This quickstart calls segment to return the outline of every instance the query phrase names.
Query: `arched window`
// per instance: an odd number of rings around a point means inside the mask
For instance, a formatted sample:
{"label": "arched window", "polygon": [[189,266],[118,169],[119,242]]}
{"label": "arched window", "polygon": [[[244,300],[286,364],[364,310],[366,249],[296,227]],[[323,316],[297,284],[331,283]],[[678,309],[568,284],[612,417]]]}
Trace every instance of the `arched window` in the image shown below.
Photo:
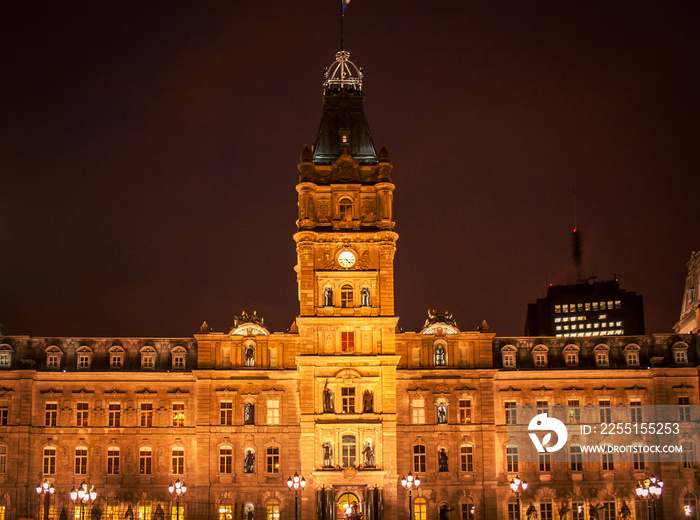
{"label": "arched window", "polygon": [[343,435],[342,438],[342,467],[347,468],[354,468],[356,465],[356,440],[355,436],[351,435]]}
{"label": "arched window", "polygon": [[93,352],[88,346],[82,346],[77,349],[77,369],[81,370],[85,370],[90,368],[93,356]]}
{"label": "arched window", "polygon": [[427,520],[427,500],[421,497],[415,499],[414,504],[414,520]]}
{"label": "arched window", "polygon": [[353,204],[351,199],[347,198],[344,198],[339,201],[339,211],[338,216],[339,220],[344,221],[351,221],[353,217]]}
{"label": "arched window", "polygon": [[688,345],[683,342],[678,342],[673,345],[672,350],[673,351],[674,363],[680,365],[684,365],[688,363],[688,354],[687,356]]}
{"label": "arched window", "polygon": [[360,502],[357,496],[353,493],[343,493],[338,500],[338,509],[336,517],[339,519],[351,517],[360,512]]}
{"label": "arched window", "polygon": [[461,520],[475,520],[475,514],[476,510],[474,502],[470,497],[467,497],[461,505]]}
{"label": "arched window", "polygon": [[609,346],[602,344],[594,347],[594,353],[596,365],[598,367],[609,367]]}
{"label": "arched window", "polygon": [[124,363],[124,359],[125,353],[124,348],[118,345],[115,345],[109,349],[110,363],[110,369],[119,369],[123,367]]}
{"label": "arched window", "polygon": [[640,347],[634,344],[629,344],[624,350],[625,359],[627,367],[639,367],[640,361],[640,355],[639,357]]}
{"label": "arched window", "polygon": [[537,345],[533,350],[532,354],[533,356],[534,365],[541,368],[547,366],[548,362],[548,347],[544,345]]}
{"label": "arched window", "polygon": [[218,520],[233,520],[233,507],[230,500],[225,499],[220,502],[218,509]]}
{"label": "arched window", "polygon": [[280,516],[280,512],[279,501],[275,499],[269,499],[266,506],[266,510],[267,520],[279,520]]}
{"label": "arched window", "polygon": [[341,307],[345,308],[349,308],[354,306],[354,292],[352,286],[348,284],[346,284],[341,287]]}
{"label": "arched window", "polygon": [[566,365],[571,367],[578,366],[579,360],[579,346],[571,344],[566,346],[563,350],[564,360]]}
{"label": "arched window", "polygon": [[0,368],[10,368],[12,363],[13,349],[7,344],[2,344],[0,347]]}
{"label": "arched window", "polygon": [[696,499],[695,495],[691,493],[684,494],[683,503],[683,507],[685,518],[691,520],[697,520],[697,510]]}
{"label": "arched window", "polygon": [[156,352],[154,348],[150,346],[146,346],[141,349],[141,368],[145,370],[154,370],[156,357]]}
{"label": "arched window", "polygon": [[501,350],[502,360],[502,364],[504,368],[516,368],[516,357],[517,349],[512,345],[505,345]]}
{"label": "arched window", "polygon": [[186,359],[187,353],[186,349],[180,346],[178,346],[171,349],[171,354],[172,370],[184,370],[186,367]]}
{"label": "arched window", "polygon": [[255,510],[254,504],[253,504],[249,502],[244,504],[243,511],[243,520],[254,520]]}
{"label": "arched window", "polygon": [[62,356],[63,354],[60,348],[54,345],[52,345],[46,349],[46,368],[52,370],[56,370],[60,369]]}

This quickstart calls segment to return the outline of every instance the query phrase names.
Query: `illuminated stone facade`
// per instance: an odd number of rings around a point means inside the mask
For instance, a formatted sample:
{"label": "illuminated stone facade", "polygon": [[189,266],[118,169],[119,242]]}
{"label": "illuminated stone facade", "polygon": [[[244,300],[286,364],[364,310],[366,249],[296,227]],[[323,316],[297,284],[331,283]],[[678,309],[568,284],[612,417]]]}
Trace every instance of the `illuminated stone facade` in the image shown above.
{"label": "illuminated stone facade", "polygon": [[[665,519],[682,518],[684,501],[694,508],[698,491],[695,459],[635,468],[632,463],[583,459],[579,467],[568,461],[544,466],[533,457],[533,446],[512,439],[513,405],[561,408],[633,405],[671,405],[679,409],[699,404],[697,338],[695,334],[583,338],[500,338],[484,323],[475,331],[461,331],[451,314],[431,311],[419,332],[401,332],[395,315],[393,262],[397,239],[392,216],[392,166],[385,149],[376,155],[363,112],[362,76],[342,53],[326,77],[322,125],[315,147],[306,147],[299,162],[297,260],[300,312],[289,332],[272,334],[257,315],[239,315],[230,331],[213,332],[205,323],[193,339],[0,337],[0,506],[7,519],[39,517],[42,509],[33,487],[46,478],[57,487],[49,516],[60,520],[62,509],[74,513],[67,492],[85,480],[97,488],[100,515],[108,520],[157,520],[162,516],[240,520],[294,518],[294,492],[287,489],[287,478],[297,472],[307,480],[299,500],[301,518],[332,520],[344,516],[342,505],[353,500],[368,519],[407,519],[408,497],[400,478],[410,472],[423,480],[412,496],[416,520],[511,519],[517,514],[509,482],[518,475],[531,484],[522,497],[522,513],[532,506],[540,519],[568,518],[589,520],[590,506],[599,506],[601,520],[628,505],[637,519],[646,511],[634,503],[634,483],[651,472],[667,481],[661,507]],[[683,417],[683,440],[698,453],[697,417]],[[166,488],[177,477],[188,486],[178,514]]]}
{"label": "illuminated stone facade", "polygon": [[680,319],[674,327],[675,331],[681,333],[693,333],[697,334],[700,329],[700,299],[699,295],[700,281],[700,252],[694,252],[691,256],[691,258],[687,265],[688,271],[683,296]]}

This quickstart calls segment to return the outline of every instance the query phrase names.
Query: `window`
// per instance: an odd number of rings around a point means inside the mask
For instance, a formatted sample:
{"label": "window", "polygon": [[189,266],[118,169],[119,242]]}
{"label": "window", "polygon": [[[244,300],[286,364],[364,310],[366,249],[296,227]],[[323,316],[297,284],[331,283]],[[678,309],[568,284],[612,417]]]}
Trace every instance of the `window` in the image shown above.
{"label": "window", "polygon": [[690,398],[685,396],[678,397],[679,421],[690,421],[691,419],[690,410],[691,412],[690,403]]}
{"label": "window", "polygon": [[77,447],[75,450],[75,456],[74,473],[77,475],[86,475],[87,473],[88,451],[86,447]]}
{"label": "window", "polygon": [[629,367],[638,367],[640,362],[639,357],[639,347],[635,345],[630,345],[624,349],[626,364]]}
{"label": "window", "polygon": [[356,441],[354,436],[350,435],[343,435],[342,438],[342,466],[345,468],[354,468],[356,464]]}
{"label": "window", "polygon": [[152,449],[149,447],[141,447],[139,450],[139,473],[142,475],[150,475],[152,472]]}
{"label": "window", "polygon": [[603,520],[616,520],[616,505],[614,500],[606,500],[603,504]]}
{"label": "window", "polygon": [[78,402],[76,409],[77,409],[76,416],[76,426],[81,427],[88,427],[89,409],[89,403],[83,402]]}
{"label": "window", "polygon": [[108,427],[116,428],[120,427],[121,417],[121,407],[120,403],[110,403],[108,409]]}
{"label": "window", "polygon": [[[594,350],[595,358],[596,362],[596,366],[601,367],[607,367],[609,364],[609,348],[605,345],[598,345]],[[593,325],[597,328],[598,324]]]}
{"label": "window", "polygon": [[345,308],[349,308],[354,306],[354,292],[352,286],[346,284],[341,287],[341,307]]}
{"label": "window", "polygon": [[185,455],[184,448],[172,448],[171,464],[172,470],[172,474],[177,475],[185,474],[184,473]]}
{"label": "window", "polygon": [[687,348],[688,348],[686,344],[682,342],[678,342],[672,347],[673,353],[674,362],[677,364],[683,365],[688,363]]}
{"label": "window", "polygon": [[279,501],[275,499],[271,499],[267,501],[266,511],[267,515],[266,520],[279,520],[280,516],[280,510]]}
{"label": "window", "polygon": [[354,352],[354,332],[341,332],[341,350],[344,352]]}
{"label": "window", "polygon": [[461,504],[461,520],[475,520],[475,505],[471,502]]}
{"label": "window", "polygon": [[461,471],[466,472],[473,472],[473,447],[469,445],[464,445],[460,447]]}
{"label": "window", "polygon": [[[151,516],[152,510],[151,501],[140,501],[137,505],[138,516],[136,517],[140,520],[149,520],[153,517]],[[76,516],[76,520],[80,519],[80,514],[79,510],[80,506],[76,506],[78,513]]]}
{"label": "window", "polygon": [[645,457],[643,452],[633,452],[633,469],[638,471],[642,471],[646,469]]}
{"label": "window", "polygon": [[639,423],[643,422],[642,419],[642,408],[641,401],[636,400],[634,401],[630,401],[630,418],[631,422],[635,423]]}
{"label": "window", "polygon": [[152,347],[145,347],[141,349],[141,368],[148,370],[153,370],[155,366],[156,350]]}
{"label": "window", "polygon": [[124,353],[123,348],[119,346],[115,346],[110,349],[110,369],[118,369],[123,367]]}
{"label": "window", "polygon": [[0,445],[0,474],[2,474],[6,473],[7,461],[7,447],[3,445]]}
{"label": "window", "polygon": [[185,427],[185,403],[172,403],[172,418],[173,416],[172,426],[177,427]]}
{"label": "window", "polygon": [[519,470],[519,465],[518,446],[508,446],[506,453],[507,468],[507,472],[512,473],[517,473]]}
{"label": "window", "polygon": [[611,415],[611,403],[609,399],[599,399],[599,417],[601,423],[608,423],[612,422]]}
{"label": "window", "polygon": [[683,504],[683,509],[685,517],[691,520],[697,520],[697,512],[696,499],[694,494],[688,493],[684,495]]}
{"label": "window", "polygon": [[342,413],[355,413],[355,388],[344,387],[341,389],[342,403]]}
{"label": "window", "polygon": [[548,413],[549,409],[548,400],[540,399],[539,398],[536,402],[536,412],[538,415],[544,413]]}
{"label": "window", "polygon": [[219,451],[219,473],[224,474],[231,474],[233,466],[233,448],[230,446],[222,446]]}
{"label": "window", "polygon": [[426,447],[423,445],[415,445],[413,448],[413,471],[417,473],[422,472],[426,472]]}
{"label": "window", "polygon": [[567,347],[564,352],[565,358],[565,362],[567,366],[578,366],[578,351],[572,348]]}
{"label": "window", "polygon": [[426,499],[422,498],[417,498],[414,502],[414,520],[427,520],[427,503]]}
{"label": "window", "polygon": [[582,450],[580,445],[573,445],[569,447],[570,461],[570,467],[571,471],[582,471]]}
{"label": "window", "polygon": [[107,451],[107,474],[112,475],[118,475],[120,472],[120,449],[117,447],[109,447]]}
{"label": "window", "polygon": [[153,403],[141,403],[140,408],[140,427],[152,427],[153,423]]}
{"label": "window", "polygon": [[229,426],[233,425],[233,405],[232,401],[220,401],[220,424]]}
{"label": "window", "polygon": [[267,423],[271,425],[275,425],[280,423],[280,404],[279,400],[275,399],[267,399]]}
{"label": "window", "polygon": [[548,350],[546,346],[542,345],[537,345],[533,350],[533,355],[534,363],[536,367],[547,367],[547,356]]}
{"label": "window", "polygon": [[90,362],[91,358],[89,354],[86,352],[80,352],[78,353],[77,362],[77,368],[80,369],[89,369],[90,367]]}
{"label": "window", "polygon": [[61,357],[60,353],[56,352],[47,352],[47,360],[46,365],[48,369],[56,369],[60,368],[60,361]]}
{"label": "window", "polygon": [[572,510],[572,520],[585,520],[584,515],[585,510],[583,501],[573,501],[571,506]]}
{"label": "window", "polygon": [[267,473],[279,473],[280,467],[280,452],[279,447],[275,446],[267,447],[266,460]]}
{"label": "window", "polygon": [[505,414],[506,424],[511,425],[517,424],[516,402],[512,401],[506,401],[505,404]]}
{"label": "window", "polygon": [[458,419],[460,424],[471,424],[471,400],[467,399],[460,399],[458,402]]}
{"label": "window", "polygon": [[352,201],[349,199],[343,199],[339,201],[339,220],[344,221],[352,221],[352,216],[353,210]]}
{"label": "window", "polygon": [[56,448],[52,447],[44,448],[43,457],[43,473],[46,475],[54,475],[56,472]]}
{"label": "window", "polygon": [[551,498],[547,497],[543,497],[540,502],[540,513],[539,520],[553,520],[553,506]]}
{"label": "window", "polygon": [[[612,452],[602,452],[602,471],[614,471],[614,460]],[[608,445],[604,445],[602,449],[607,449],[613,447]]]}
{"label": "window", "polygon": [[172,366],[173,370],[184,370],[185,368],[185,355],[182,353],[175,353],[172,357]]}
{"label": "window", "polygon": [[219,503],[218,512],[218,520],[233,520],[233,508],[231,504],[226,502]]}
{"label": "window", "polygon": [[578,399],[568,399],[567,403],[568,409],[568,422],[574,424],[579,424],[581,419],[581,414],[580,403]]}
{"label": "window", "polygon": [[549,453],[539,453],[539,472],[551,472],[551,457]]}
{"label": "window", "polygon": [[508,520],[520,520],[520,512],[518,509],[518,503],[516,502],[509,502],[508,505]]}
{"label": "window", "polygon": [[412,420],[413,424],[425,424],[425,404],[424,399],[420,398],[416,398],[412,400]]}
{"label": "window", "polygon": [[5,404],[4,406],[0,406],[0,426],[6,426],[8,425],[9,415],[9,410],[8,408]]}
{"label": "window", "polygon": [[516,368],[516,355],[517,349],[512,345],[507,345],[501,349],[502,361],[504,368]]}
{"label": "window", "polygon": [[682,443],[682,450],[681,457],[682,467],[686,469],[693,468],[694,466],[694,443],[687,441]]}

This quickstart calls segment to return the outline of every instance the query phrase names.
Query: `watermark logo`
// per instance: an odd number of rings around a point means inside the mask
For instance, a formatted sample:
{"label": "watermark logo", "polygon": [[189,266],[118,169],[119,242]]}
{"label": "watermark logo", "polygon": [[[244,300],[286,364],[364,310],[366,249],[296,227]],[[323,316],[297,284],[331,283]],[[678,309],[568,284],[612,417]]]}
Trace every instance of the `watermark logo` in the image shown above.
{"label": "watermark logo", "polygon": [[[548,417],[547,413],[542,413],[533,417],[528,426],[528,431],[549,431],[549,433],[545,434],[541,442],[537,433],[528,433],[536,449],[540,453],[551,453],[556,452],[563,448],[567,440],[568,436],[567,428],[563,422],[553,417]],[[552,436],[553,431],[557,437],[557,442],[553,446],[549,446]]]}

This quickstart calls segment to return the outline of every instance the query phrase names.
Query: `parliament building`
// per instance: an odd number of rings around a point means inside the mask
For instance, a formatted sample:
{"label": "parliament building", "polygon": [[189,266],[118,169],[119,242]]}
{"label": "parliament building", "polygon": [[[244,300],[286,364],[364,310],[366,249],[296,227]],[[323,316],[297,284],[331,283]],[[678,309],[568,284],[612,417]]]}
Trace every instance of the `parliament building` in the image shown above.
{"label": "parliament building", "polygon": [[[80,507],[71,501],[68,493],[84,481],[96,490],[96,499],[84,512],[93,520],[280,520],[482,520],[647,518],[650,504],[635,497],[637,483],[652,475],[664,480],[663,495],[653,504],[659,519],[697,518],[698,492],[698,332],[644,335],[500,337],[484,322],[475,330],[461,330],[450,312],[430,311],[420,332],[401,332],[394,306],[394,259],[398,236],[394,230],[392,165],[387,149],[375,150],[364,111],[363,74],[342,51],[325,73],[321,124],[316,143],[305,147],[298,162],[296,255],[299,313],[288,332],[270,332],[256,313],[237,316],[232,330],[214,331],[206,323],[190,338],[0,337],[0,520],[80,518]],[[684,449],[661,461],[643,452],[632,455],[582,452],[584,427],[609,423],[648,425],[650,409],[672,409],[673,441]],[[560,418],[572,428],[566,447],[555,453],[539,453],[526,433],[533,416],[528,410]],[[168,486],[179,479],[188,489],[178,501],[169,495]],[[35,489],[46,480],[56,490],[46,502]],[[659,437],[637,433],[629,442],[661,444]],[[296,473],[306,486],[294,492],[286,483]],[[530,484],[517,495],[510,487],[516,476]],[[407,491],[401,480],[410,473],[421,483]],[[560,317],[573,320],[577,312],[574,304]],[[599,309],[617,304],[601,300]],[[598,445],[614,441],[598,436]]]}

